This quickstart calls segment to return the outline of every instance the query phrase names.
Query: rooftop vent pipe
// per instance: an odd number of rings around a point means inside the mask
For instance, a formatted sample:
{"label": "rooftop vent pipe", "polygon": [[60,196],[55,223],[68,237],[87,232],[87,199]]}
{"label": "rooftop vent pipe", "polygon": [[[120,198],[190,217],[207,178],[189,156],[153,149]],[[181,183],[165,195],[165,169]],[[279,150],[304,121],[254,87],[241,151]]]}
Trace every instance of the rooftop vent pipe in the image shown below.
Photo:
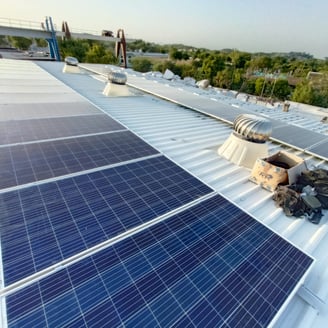
{"label": "rooftop vent pipe", "polygon": [[120,96],[127,96],[131,95],[127,86],[126,85],[127,80],[127,76],[125,73],[116,71],[110,71],[108,74],[108,82],[103,92],[104,95],[109,96],[115,97]]}
{"label": "rooftop vent pipe", "polygon": [[252,168],[257,158],[263,158],[268,157],[268,150],[266,142],[272,134],[272,125],[271,121],[263,117],[250,114],[241,114],[235,118],[233,125],[234,131],[218,150],[218,154],[232,162],[243,167]]}
{"label": "rooftop vent pipe", "polygon": [[79,62],[78,61],[75,57],[71,57],[69,56],[65,58],[65,64],[63,70],[64,73],[80,73],[80,68],[78,66]]}

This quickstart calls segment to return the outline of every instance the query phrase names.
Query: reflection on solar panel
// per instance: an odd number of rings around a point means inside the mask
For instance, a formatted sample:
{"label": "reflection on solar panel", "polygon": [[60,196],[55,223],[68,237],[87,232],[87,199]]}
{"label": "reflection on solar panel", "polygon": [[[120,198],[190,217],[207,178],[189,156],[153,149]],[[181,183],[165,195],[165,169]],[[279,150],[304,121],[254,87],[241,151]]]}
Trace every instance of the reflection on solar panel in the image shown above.
{"label": "reflection on solar panel", "polygon": [[130,327],[196,327],[214,326],[219,327],[265,327],[271,322],[311,265],[313,260],[267,228],[216,194],[215,196],[147,229],[129,237],[93,255],[71,265],[7,297],[7,312],[9,325],[21,327],[25,324],[38,323],[50,326],[98,327],[102,326],[115,327],[119,326]]}
{"label": "reflection on solar panel", "polygon": [[104,114],[105,115],[91,115],[71,117],[55,118],[51,118],[15,121],[10,121],[0,122],[0,145],[40,140],[73,136],[96,133],[107,132],[118,130],[125,129],[121,124]]}
{"label": "reflection on solar panel", "polygon": [[321,142],[316,145],[312,146],[309,148],[309,152],[313,152],[313,153],[318,155],[322,158],[328,158],[328,138],[326,138],[321,141]]}
{"label": "reflection on solar panel", "polygon": [[120,132],[83,137],[66,139],[39,143],[26,144],[0,148],[0,170],[1,174],[0,185],[0,189],[63,175],[125,161],[151,155],[158,153],[157,151],[128,130]]}
{"label": "reflection on solar panel", "polygon": [[0,106],[0,121],[17,120],[31,119],[53,117],[62,117],[78,115],[97,114],[102,114],[102,112],[94,106],[89,103],[85,101],[74,101],[76,102],[48,103],[40,103],[24,104],[22,107],[22,104],[7,104],[4,106]]}
{"label": "reflection on solar panel", "polygon": [[163,156],[153,158],[109,169],[41,185],[0,194],[1,214],[0,231],[5,284],[8,285],[117,235],[123,232],[175,209],[211,192],[210,188]]}

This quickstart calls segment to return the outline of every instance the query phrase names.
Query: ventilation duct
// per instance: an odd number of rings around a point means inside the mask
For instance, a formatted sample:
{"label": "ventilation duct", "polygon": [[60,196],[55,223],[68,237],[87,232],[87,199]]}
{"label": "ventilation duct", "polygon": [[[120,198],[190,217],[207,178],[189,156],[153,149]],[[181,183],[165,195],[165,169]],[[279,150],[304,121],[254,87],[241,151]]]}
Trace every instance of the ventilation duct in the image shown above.
{"label": "ventilation duct", "polygon": [[64,73],[80,73],[80,68],[78,66],[79,62],[78,61],[75,57],[66,57],[65,60],[65,64],[63,70]]}
{"label": "ventilation duct", "polygon": [[124,96],[130,96],[131,94],[127,86],[126,87],[127,77],[123,72],[114,71],[110,71],[108,74],[108,82],[103,92],[104,95],[113,97]]}
{"label": "ventilation duct", "polygon": [[264,158],[268,156],[268,148],[266,142],[272,134],[272,125],[271,121],[263,117],[250,114],[240,114],[234,121],[233,126],[234,130],[229,137],[218,150],[218,154],[230,161],[238,165],[243,166],[248,168],[252,168],[257,158]]}

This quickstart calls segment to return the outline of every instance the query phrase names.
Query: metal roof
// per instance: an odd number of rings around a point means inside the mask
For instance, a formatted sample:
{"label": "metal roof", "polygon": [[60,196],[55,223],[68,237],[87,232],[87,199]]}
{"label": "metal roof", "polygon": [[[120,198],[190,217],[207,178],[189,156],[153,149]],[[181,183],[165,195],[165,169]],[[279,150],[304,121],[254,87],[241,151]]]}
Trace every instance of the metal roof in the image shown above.
{"label": "metal roof", "polygon": [[[327,301],[328,293],[328,271],[325,261],[328,241],[327,226],[327,210],[319,225],[314,225],[304,219],[287,218],[280,209],[275,206],[270,192],[249,181],[250,170],[234,165],[217,154],[217,149],[227,138],[231,132],[231,125],[216,119],[163,100],[155,96],[134,91],[134,96],[126,97],[109,98],[102,95],[106,80],[97,74],[87,74],[75,75],[62,73],[63,63],[40,63],[39,65],[56,78],[51,77],[44,71],[23,62],[3,60],[0,69],[6,73],[6,77],[24,80],[32,77],[36,79],[43,78],[55,86],[59,79],[69,86],[64,91],[67,101],[87,100],[117,120],[150,144],[244,210],[300,248],[313,256],[316,260],[315,266],[307,278],[305,285],[293,298],[277,323],[276,327],[322,327],[327,325],[328,308],[320,300]],[[283,149],[305,159],[309,168],[320,166],[327,168],[328,163],[323,160],[273,141],[268,142],[270,154]],[[57,100],[46,90],[41,93],[41,100],[50,105]],[[244,105],[240,100],[220,95],[222,101],[228,104],[238,106]],[[22,65],[26,71],[26,76],[12,76],[15,65]],[[22,104],[29,103],[31,98],[18,91],[17,103]],[[246,105],[251,111],[265,113],[269,111],[266,107]],[[182,88],[191,94],[199,90],[171,82],[172,87]],[[296,115],[283,115],[277,110],[274,115],[281,115],[285,121],[292,122]],[[128,75],[133,74],[135,78],[145,78],[145,76],[127,70]],[[0,94],[6,95],[6,86],[4,82],[0,87]],[[103,65],[94,65],[105,72],[108,68]],[[6,106],[5,101],[0,102],[0,112]],[[203,97],[213,97],[213,95],[202,91]],[[29,95],[31,90],[25,89]],[[161,83],[164,81],[157,81],[153,83]],[[324,130],[325,126],[319,125]]]}

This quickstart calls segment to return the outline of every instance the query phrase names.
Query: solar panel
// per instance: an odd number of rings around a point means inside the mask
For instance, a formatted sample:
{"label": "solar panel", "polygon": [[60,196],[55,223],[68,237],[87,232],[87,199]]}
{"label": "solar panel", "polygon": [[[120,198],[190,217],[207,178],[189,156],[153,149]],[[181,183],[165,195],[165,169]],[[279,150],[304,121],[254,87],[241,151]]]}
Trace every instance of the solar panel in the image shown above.
{"label": "solar panel", "polygon": [[63,117],[80,115],[97,114],[104,114],[98,109],[89,103],[85,101],[76,101],[74,102],[48,103],[28,103],[23,105],[21,104],[14,104],[10,103],[2,106],[0,105],[0,121],[18,120],[33,119],[41,118],[58,117]]}
{"label": "solar panel", "polygon": [[28,120],[6,121],[0,122],[0,143],[1,145],[48,139],[59,138],[89,134],[114,131],[125,129],[121,124],[104,114],[105,115],[92,115],[57,118],[49,118]]}
{"label": "solar panel", "polygon": [[38,143],[26,144],[0,148],[0,170],[1,174],[0,185],[0,189],[50,178],[103,166],[122,162],[147,156],[153,155],[158,153],[155,149],[146,143],[141,139],[129,131],[125,130],[120,132],[59,140]]}
{"label": "solar panel", "polygon": [[264,226],[218,195],[216,195],[147,229],[122,240],[45,278],[6,297],[8,325],[23,327],[25,323],[46,322],[50,326],[98,327],[102,326],[147,327],[163,326],[186,327],[264,327],[274,320],[279,311],[304,278],[313,262],[311,258]]}
{"label": "solar panel", "polygon": [[43,269],[141,224],[156,218],[211,192],[212,190],[187,172],[162,155],[154,158],[142,160],[132,163],[115,167],[105,170],[4,193],[0,193],[1,214],[0,231],[4,277],[6,286]]}
{"label": "solar panel", "polygon": [[273,129],[272,133],[272,137],[282,142],[292,146],[295,146],[300,149],[304,150],[324,140],[324,139],[328,139],[327,136],[322,135],[322,134],[299,127],[291,125],[286,125],[281,127]]}
{"label": "solar panel", "polygon": [[327,137],[322,140],[322,141],[315,145],[310,147],[308,150],[309,152],[313,152],[313,153],[318,155],[320,157],[326,159],[328,158],[328,137]]}

